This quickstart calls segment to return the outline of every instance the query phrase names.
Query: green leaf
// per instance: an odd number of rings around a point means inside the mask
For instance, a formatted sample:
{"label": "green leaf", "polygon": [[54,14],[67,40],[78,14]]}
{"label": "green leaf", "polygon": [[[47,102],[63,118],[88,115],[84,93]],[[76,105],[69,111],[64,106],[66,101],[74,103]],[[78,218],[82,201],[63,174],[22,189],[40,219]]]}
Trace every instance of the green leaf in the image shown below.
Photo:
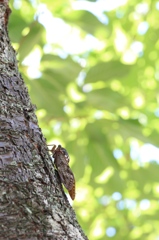
{"label": "green leaf", "polygon": [[59,82],[59,80],[62,84],[63,86],[63,82],[67,83],[76,79],[82,69],[82,68],[79,64],[74,61],[73,61],[71,57],[67,57],[66,59],[63,59],[55,55],[51,54],[44,54],[41,60],[41,65],[44,70],[45,68],[45,72],[49,71],[51,76],[52,75],[57,81],[55,82]]}
{"label": "green leaf", "polygon": [[83,10],[74,10],[76,11],[72,11],[71,14],[69,14],[65,15],[64,20],[75,25],[75,24],[86,32],[94,35],[97,30],[97,29],[101,28],[105,28],[105,25],[98,20],[95,15],[94,16],[91,12]]}
{"label": "green leaf", "polygon": [[107,81],[113,79],[119,79],[127,75],[130,71],[132,67],[133,66],[122,64],[121,62],[117,61],[111,61],[109,62],[100,62],[95,65],[96,66],[91,67],[89,71],[88,71],[85,79],[85,83],[91,83],[99,81]]}
{"label": "green leaf", "polygon": [[117,92],[115,92],[108,88],[102,88],[100,89],[92,90],[92,91],[86,94],[87,98],[87,104],[89,104],[96,108],[101,110],[104,109],[109,111],[113,113],[119,108],[125,106],[125,100],[123,96]]}
{"label": "green leaf", "polygon": [[26,56],[31,52],[36,44],[42,44],[42,41],[44,33],[44,27],[42,25],[35,21],[30,26],[30,30],[28,34],[22,38],[20,43],[18,51],[19,55],[20,62],[21,61],[23,61]]}
{"label": "green leaf", "polygon": [[[9,28],[9,35],[11,39],[12,42],[18,43],[20,40],[22,36],[22,32],[24,28],[28,27],[28,23],[26,21],[18,12],[14,12],[14,16],[13,14],[11,14],[8,28]],[[18,29],[17,27],[18,24]]]}

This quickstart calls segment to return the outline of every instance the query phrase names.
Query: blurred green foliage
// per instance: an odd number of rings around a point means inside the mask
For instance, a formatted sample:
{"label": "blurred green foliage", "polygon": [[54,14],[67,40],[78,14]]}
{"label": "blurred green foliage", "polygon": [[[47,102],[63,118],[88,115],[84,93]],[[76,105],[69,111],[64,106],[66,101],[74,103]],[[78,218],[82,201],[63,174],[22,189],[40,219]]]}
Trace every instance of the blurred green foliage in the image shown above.
{"label": "blurred green foliage", "polygon": [[[120,6],[105,10],[103,0],[103,13],[101,10],[101,17],[96,15],[100,1],[82,1],[70,0],[53,1],[45,0],[41,2],[36,0],[32,1],[12,0],[11,5],[12,12],[9,24],[9,34],[14,47],[18,53],[19,67],[28,87],[32,102],[37,105],[37,116],[44,135],[49,143],[61,142],[71,155],[71,166],[77,180],[76,199],[73,203],[78,219],[89,239],[110,239],[123,240],[140,239],[155,240],[159,239],[158,217],[159,205],[159,165],[154,159],[153,148],[145,147],[145,154],[143,158],[140,157],[140,151],[144,145],[148,143],[159,147],[158,133],[159,129],[159,62],[158,58],[159,44],[158,34],[159,30],[159,1],[136,1],[124,1]],[[151,156],[150,161],[145,162],[148,151]],[[81,3],[81,9],[74,9],[77,3]],[[113,2],[114,6],[119,1],[108,1],[107,5]],[[89,4],[87,9],[83,6]]]}

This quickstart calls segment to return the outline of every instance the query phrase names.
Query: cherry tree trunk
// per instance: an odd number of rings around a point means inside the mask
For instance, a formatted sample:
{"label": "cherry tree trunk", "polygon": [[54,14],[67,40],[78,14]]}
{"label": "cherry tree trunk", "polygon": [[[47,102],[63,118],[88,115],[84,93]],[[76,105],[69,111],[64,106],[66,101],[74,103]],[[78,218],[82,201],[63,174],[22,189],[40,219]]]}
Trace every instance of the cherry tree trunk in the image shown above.
{"label": "cherry tree trunk", "polygon": [[10,12],[7,0],[0,0],[0,189],[0,239],[55,239],[60,240],[67,239],[71,239],[75,240],[80,239],[87,239],[77,221],[75,214],[66,197],[61,186],[61,183],[57,173],[53,166],[52,161],[47,148],[46,142],[39,127],[35,113],[35,107],[31,102],[26,87],[17,67],[16,55],[10,43],[7,30],[7,25]]}

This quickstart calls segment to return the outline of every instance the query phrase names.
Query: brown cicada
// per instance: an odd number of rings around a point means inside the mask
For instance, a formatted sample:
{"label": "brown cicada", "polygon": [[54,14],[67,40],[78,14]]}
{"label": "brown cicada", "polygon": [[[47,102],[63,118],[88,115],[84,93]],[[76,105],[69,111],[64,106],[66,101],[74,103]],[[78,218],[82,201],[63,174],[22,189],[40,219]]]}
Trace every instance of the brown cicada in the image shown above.
{"label": "brown cicada", "polygon": [[74,175],[72,171],[69,166],[69,163],[70,159],[68,154],[65,148],[61,147],[59,144],[57,148],[55,144],[51,150],[50,150],[54,159],[54,163],[56,168],[57,168],[61,181],[68,191],[71,198],[73,201],[75,198],[75,180]]}

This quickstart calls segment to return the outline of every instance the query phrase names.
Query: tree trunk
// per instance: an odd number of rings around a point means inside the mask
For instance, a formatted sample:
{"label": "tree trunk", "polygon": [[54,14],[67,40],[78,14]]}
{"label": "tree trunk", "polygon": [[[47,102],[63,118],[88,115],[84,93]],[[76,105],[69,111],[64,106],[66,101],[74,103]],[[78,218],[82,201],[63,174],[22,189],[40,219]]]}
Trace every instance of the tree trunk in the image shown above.
{"label": "tree trunk", "polygon": [[56,239],[60,240],[65,239],[87,239],[77,221],[75,214],[64,193],[58,175],[54,169],[51,158],[49,154],[45,139],[42,134],[41,130],[38,126],[37,119],[34,112],[35,108],[30,101],[29,95],[22,78],[18,71],[15,52],[11,46],[7,31],[7,27],[8,17],[10,12],[7,0],[0,0],[0,144],[1,194],[0,203],[1,201],[0,224],[0,239]]}

